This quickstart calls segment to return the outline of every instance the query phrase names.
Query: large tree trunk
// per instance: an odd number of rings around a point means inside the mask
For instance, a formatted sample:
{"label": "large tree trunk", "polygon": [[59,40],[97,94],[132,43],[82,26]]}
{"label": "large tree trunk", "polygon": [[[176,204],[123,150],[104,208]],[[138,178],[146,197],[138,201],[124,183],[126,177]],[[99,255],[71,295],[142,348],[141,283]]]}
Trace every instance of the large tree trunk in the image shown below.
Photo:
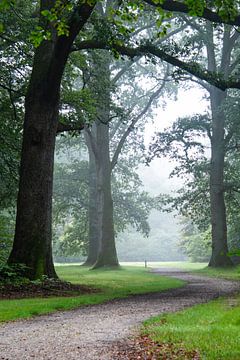
{"label": "large tree trunk", "polygon": [[98,200],[99,204],[102,209],[99,213],[101,220],[102,227],[101,228],[101,239],[99,252],[97,260],[93,268],[119,266],[116,250],[115,241],[114,225],[113,214],[113,205],[111,183],[111,166],[109,144],[109,129],[108,124],[97,122],[97,142],[98,146],[97,169],[97,180]]}
{"label": "large tree trunk", "polygon": [[222,110],[223,102],[226,97],[226,93],[213,87],[210,92],[212,116],[212,122],[211,159],[210,182],[211,219],[212,231],[212,255],[209,264],[212,267],[224,267],[233,265],[229,255],[228,257],[227,233],[226,212],[224,196],[224,169],[225,147],[224,135],[225,117],[223,109]]}
{"label": "large tree trunk", "polygon": [[91,178],[89,186],[90,186],[89,193],[89,250],[88,257],[84,265],[94,265],[94,268],[109,266],[119,266],[118,262],[115,243],[114,223],[113,214],[113,205],[111,183],[111,168],[109,142],[109,130],[108,123],[105,124],[99,121],[96,121],[92,128],[91,134],[86,137],[89,151],[90,173]]}
{"label": "large tree trunk", "polygon": [[20,172],[20,184],[18,198],[17,208],[16,229],[13,248],[8,261],[9,264],[18,263],[25,264],[28,268],[27,275],[33,279],[38,278],[42,275],[46,275],[49,277],[56,277],[52,259],[51,233],[52,207],[52,184],[53,170],[54,150],[57,122],[57,106],[51,107],[39,96],[32,101],[32,97],[28,95],[26,102],[26,111],[22,153],[22,158]]}
{"label": "large tree trunk", "polygon": [[[65,66],[73,41],[90,16],[94,6],[83,4],[76,8],[69,22],[69,36],[57,36],[55,30],[47,23],[48,28],[52,31],[52,39],[48,41],[43,41],[36,51],[34,59],[31,78],[26,97],[23,142],[20,171],[20,181],[17,205],[17,214],[15,236],[12,251],[8,260],[8,264],[25,264],[28,268],[25,275],[32,279],[40,278],[43,274],[49,277],[57,277],[53,265],[51,243],[51,224],[53,169],[55,138],[57,130],[60,85]],[[55,0],[41,0],[41,10],[50,9],[55,4]],[[46,25],[46,18],[40,18],[41,24]]]}
{"label": "large tree trunk", "polygon": [[[52,259],[51,234],[52,191],[53,169],[55,141],[58,119],[59,90],[62,73],[59,73],[58,69],[53,69],[51,63],[54,51],[54,44],[45,41],[36,51],[31,79],[25,101],[25,113],[23,139],[20,170],[20,180],[17,204],[17,211],[15,235],[12,251],[8,260],[9,264],[21,263],[28,267],[26,274],[30,279],[35,279],[45,275],[49,277],[56,277]],[[44,63],[42,59],[43,56],[48,60]],[[56,70],[56,78],[53,77]]]}

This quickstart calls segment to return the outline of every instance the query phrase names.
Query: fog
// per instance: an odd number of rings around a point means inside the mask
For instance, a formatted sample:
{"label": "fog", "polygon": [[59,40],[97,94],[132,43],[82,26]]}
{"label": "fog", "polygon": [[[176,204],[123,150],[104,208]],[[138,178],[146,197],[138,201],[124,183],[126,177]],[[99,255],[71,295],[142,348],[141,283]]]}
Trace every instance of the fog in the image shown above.
{"label": "fog", "polygon": [[[171,261],[186,260],[187,258],[181,251],[178,246],[181,236],[179,218],[176,213],[162,213],[156,210],[151,212],[149,219],[151,229],[148,239],[132,230],[132,232],[127,231],[118,237],[117,246],[120,261],[141,261],[145,260],[154,261]],[[207,94],[201,89],[193,85],[189,90],[179,89],[177,100],[169,100],[164,108],[155,109],[155,114],[153,122],[146,126],[145,135],[145,146],[148,146],[155,131],[161,131],[170,126],[177,118],[191,115],[204,113],[208,107],[208,101],[203,97]],[[161,193],[166,194],[171,194],[183,185],[183,180],[175,177],[169,178],[170,173],[176,165],[176,162],[171,161],[166,157],[161,158],[156,158],[147,166],[140,164],[138,172],[143,183],[145,190],[155,197]]]}
{"label": "fog", "polygon": [[[181,227],[179,223],[179,218],[177,213],[166,213],[155,210],[151,210],[148,220],[150,227],[150,231],[147,237],[142,234],[133,227],[128,225],[124,232],[117,233],[116,242],[118,257],[120,261],[170,261],[187,260],[187,256],[183,254],[179,247],[179,243],[181,236]],[[156,131],[161,131],[170,126],[180,117],[189,116],[203,113],[207,110],[208,104],[203,90],[196,86],[190,83],[188,89],[179,88],[176,99],[167,100],[164,106],[157,106],[154,110],[153,120],[147,123],[144,134],[144,138],[145,148],[147,149]],[[142,182],[142,189],[146,191],[152,196],[157,196],[160,194],[172,194],[183,185],[183,180],[176,177],[169,178],[171,172],[178,163],[166,157],[161,158],[155,158],[148,165],[141,163],[138,168],[137,172]],[[58,150],[56,157],[56,163],[68,164],[73,164],[80,159],[86,161],[88,157],[86,150],[79,145],[73,149],[69,144],[75,143],[80,143],[84,141],[83,136],[82,139],[77,138],[72,140],[68,138],[64,139],[64,151]],[[72,255],[66,257],[67,261],[70,259],[83,259],[84,251],[74,251]],[[58,227],[58,236],[61,237],[65,227],[71,223],[71,213],[63,226]],[[62,182],[62,194],[68,190]]]}

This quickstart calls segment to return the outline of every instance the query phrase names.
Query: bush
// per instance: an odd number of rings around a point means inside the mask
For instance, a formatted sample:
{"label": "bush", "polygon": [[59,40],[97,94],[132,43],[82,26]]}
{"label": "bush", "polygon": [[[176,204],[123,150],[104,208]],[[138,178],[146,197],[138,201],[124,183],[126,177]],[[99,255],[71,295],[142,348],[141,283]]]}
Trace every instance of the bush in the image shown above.
{"label": "bush", "polygon": [[26,271],[28,268],[27,266],[23,264],[20,264],[8,265],[7,264],[5,265],[0,266],[0,283],[5,284],[11,283],[12,284],[21,283],[27,281],[27,280],[25,277]]}
{"label": "bush", "polygon": [[8,213],[4,212],[0,212],[0,266],[6,263],[7,260],[12,247],[13,238],[14,232],[14,223],[12,215]]}

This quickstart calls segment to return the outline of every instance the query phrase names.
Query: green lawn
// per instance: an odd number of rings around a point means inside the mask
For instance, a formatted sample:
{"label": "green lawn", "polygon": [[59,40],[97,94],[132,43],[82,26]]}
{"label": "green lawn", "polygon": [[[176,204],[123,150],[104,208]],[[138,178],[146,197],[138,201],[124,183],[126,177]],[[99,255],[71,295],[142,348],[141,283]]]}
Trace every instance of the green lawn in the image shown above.
{"label": "green lawn", "polygon": [[234,280],[240,280],[240,265],[237,266],[232,268],[208,268],[206,267],[202,269],[194,269],[194,273],[209,276],[220,278],[222,278]]}
{"label": "green lawn", "polygon": [[209,360],[240,360],[240,296],[230,299],[220,299],[204,305],[198,305],[183,311],[172,314],[166,314],[149,320],[144,323],[143,333],[148,334],[152,339],[161,343],[165,342],[175,344],[176,348],[183,347],[187,350],[198,350],[202,359]]}
{"label": "green lawn", "polygon": [[[202,359],[211,360],[240,360],[240,295],[227,299],[219,299],[206,304],[194,306],[186,310],[171,314],[166,314],[149,320],[144,323],[143,333],[147,334],[156,341],[161,342],[171,343],[175,344],[176,348],[183,347],[187,350],[199,350]],[[203,267],[193,267],[183,263],[182,268],[187,268],[197,274],[234,280],[240,280],[240,266],[228,269],[215,269]]]}
{"label": "green lawn", "polygon": [[[198,350],[203,360],[240,360],[240,295],[230,299],[221,299],[205,304],[196,306],[180,312],[167,314],[148,320],[144,324],[143,332],[147,334],[156,341],[174,343],[176,347],[183,347],[187,350]],[[89,304],[95,304],[116,298],[120,298],[135,294],[159,291],[181,286],[183,282],[150,273],[138,264],[123,267],[119,270],[90,270],[79,265],[69,266],[57,266],[58,275],[64,280],[93,286],[100,289],[100,293],[66,298],[44,298],[0,301],[0,322],[21,318],[26,318],[36,315],[53,312],[59,310],[66,310]],[[210,276],[221,277],[236,280],[240,280],[240,266],[232,269],[207,269],[205,264],[179,262],[169,263],[149,263],[150,267],[179,268]]]}
{"label": "green lawn", "polygon": [[[195,270],[199,270],[205,268],[207,265],[207,263],[196,263],[186,261],[162,262],[157,262],[147,261],[147,267],[150,268],[171,268],[180,269],[188,271]],[[121,265],[125,267],[127,266],[144,267],[146,263],[142,262],[121,262]],[[59,267],[69,265],[79,265],[82,263],[67,264],[63,264],[57,263],[59,264],[55,264]]]}
{"label": "green lawn", "polygon": [[207,265],[207,263],[203,263],[195,262],[196,263],[185,261],[177,261],[173,262],[149,262],[149,267],[158,268],[172,268],[184,270],[189,271],[196,270],[200,270],[206,267]]}
{"label": "green lawn", "polygon": [[71,297],[40,298],[12,300],[0,300],[0,322],[22,318],[27,318],[36,315],[50,313],[59,310],[69,310],[80,306],[101,303],[116,298],[122,298],[130,295],[161,291],[182,286],[184,282],[174,279],[160,276],[150,273],[143,268],[133,267],[124,267],[119,270],[90,270],[84,267],[76,266],[60,266],[56,268],[58,275],[63,279],[75,283],[91,285],[102,290],[98,293]]}

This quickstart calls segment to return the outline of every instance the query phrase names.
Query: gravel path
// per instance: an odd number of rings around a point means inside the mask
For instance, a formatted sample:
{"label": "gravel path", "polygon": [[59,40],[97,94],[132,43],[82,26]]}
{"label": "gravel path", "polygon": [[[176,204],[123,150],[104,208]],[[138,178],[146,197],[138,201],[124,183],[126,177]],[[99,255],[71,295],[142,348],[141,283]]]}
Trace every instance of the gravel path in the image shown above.
{"label": "gravel path", "polygon": [[182,288],[170,290],[155,294],[135,296],[121,300],[115,300],[101,305],[89,306],[66,312],[58,312],[51,315],[36,317],[30,320],[25,320],[7,323],[0,326],[0,360],[23,360],[27,359],[48,360],[74,360],[110,360],[115,359],[111,353],[111,345],[135,333],[140,323],[151,316],[166,312],[173,312],[198,303],[206,302],[219,296],[229,295],[240,291],[240,283],[204,277],[179,271],[171,271],[163,269],[153,271],[161,274],[175,277],[187,281],[187,285]]}

